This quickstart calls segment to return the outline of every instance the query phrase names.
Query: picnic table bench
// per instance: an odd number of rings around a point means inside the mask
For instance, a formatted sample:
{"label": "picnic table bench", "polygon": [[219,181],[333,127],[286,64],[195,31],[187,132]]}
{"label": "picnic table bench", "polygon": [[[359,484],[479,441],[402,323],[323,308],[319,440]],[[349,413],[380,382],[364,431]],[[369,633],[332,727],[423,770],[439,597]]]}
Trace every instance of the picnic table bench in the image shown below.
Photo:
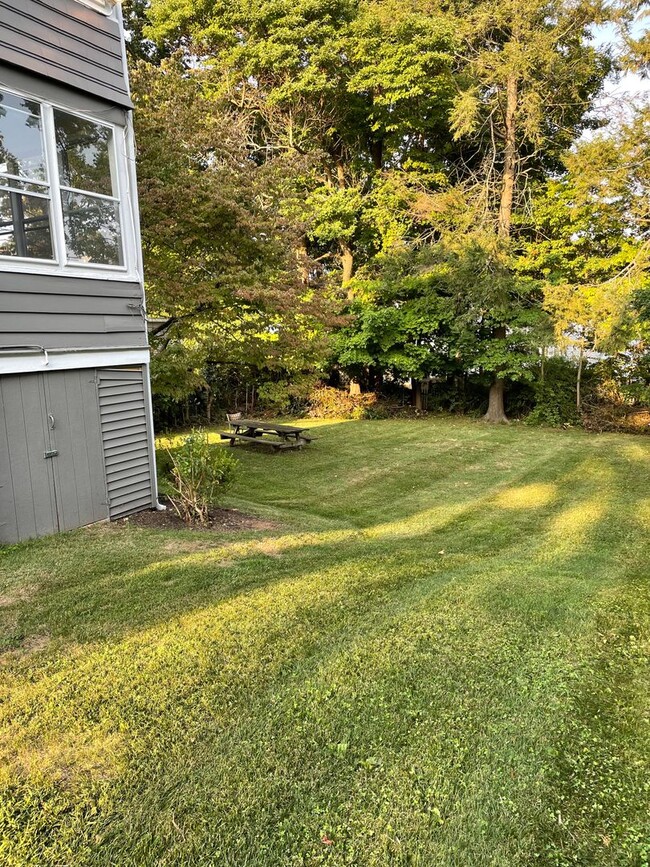
{"label": "picnic table bench", "polygon": [[300,448],[312,441],[313,437],[307,433],[310,428],[279,424],[253,419],[231,419],[229,421],[231,431],[219,431],[220,438],[230,440],[230,445],[234,446],[237,441],[251,442],[267,446],[276,450],[282,450],[294,448]]}

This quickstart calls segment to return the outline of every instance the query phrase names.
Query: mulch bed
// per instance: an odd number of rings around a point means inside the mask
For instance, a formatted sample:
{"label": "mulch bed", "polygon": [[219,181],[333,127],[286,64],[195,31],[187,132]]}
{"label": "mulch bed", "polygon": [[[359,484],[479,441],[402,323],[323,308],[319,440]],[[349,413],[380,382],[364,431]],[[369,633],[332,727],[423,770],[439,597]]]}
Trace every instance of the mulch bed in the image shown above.
{"label": "mulch bed", "polygon": [[168,507],[165,511],[146,510],[116,521],[115,525],[126,524],[150,529],[173,530],[188,529],[212,532],[221,531],[255,530],[271,530],[276,529],[280,526],[275,522],[250,515],[235,509],[226,509],[216,508],[209,513],[209,523],[204,525],[196,524],[189,528],[176,513],[169,499],[161,496],[160,502]]}

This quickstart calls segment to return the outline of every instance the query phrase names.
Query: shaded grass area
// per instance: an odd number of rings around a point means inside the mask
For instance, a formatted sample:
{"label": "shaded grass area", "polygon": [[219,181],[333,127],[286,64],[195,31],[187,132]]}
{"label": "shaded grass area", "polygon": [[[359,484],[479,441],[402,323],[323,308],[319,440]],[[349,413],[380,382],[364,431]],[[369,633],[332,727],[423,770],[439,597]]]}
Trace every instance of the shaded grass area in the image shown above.
{"label": "shaded grass area", "polygon": [[355,422],[322,426],[313,447],[279,455],[239,447],[243,470],[229,504],[279,521],[278,531],[216,535],[100,526],[7,549],[0,556],[2,668],[0,750],[0,863],[11,865],[482,865],[647,865],[650,857],[650,723],[648,542],[650,443],[623,436],[486,427],[474,422],[435,419],[424,421]]}

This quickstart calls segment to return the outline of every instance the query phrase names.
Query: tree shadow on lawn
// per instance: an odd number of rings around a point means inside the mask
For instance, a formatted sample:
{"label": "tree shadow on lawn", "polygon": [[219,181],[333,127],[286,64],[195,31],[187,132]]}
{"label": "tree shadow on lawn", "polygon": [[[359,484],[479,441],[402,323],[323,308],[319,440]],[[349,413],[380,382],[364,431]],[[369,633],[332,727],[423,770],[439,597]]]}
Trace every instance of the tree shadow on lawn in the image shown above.
{"label": "tree shadow on lawn", "polygon": [[[318,859],[323,829],[336,838],[339,863],[363,863],[368,853],[396,860],[408,851],[453,861],[454,846],[478,864],[526,862],[542,822],[540,809],[555,762],[544,751],[558,748],[553,733],[570,711],[569,695],[581,672],[580,652],[591,638],[590,599],[612,580],[610,563],[595,564],[581,546],[564,547],[558,562],[549,561],[544,541],[573,505],[558,513],[547,503],[542,507],[544,530],[534,547],[521,538],[509,546],[507,560],[436,556],[437,541],[425,534],[372,542],[372,552],[359,552],[359,536],[289,550],[298,560],[279,564],[279,573],[246,590],[125,637],[118,644],[92,647],[23,687],[13,704],[14,732],[45,775],[57,779],[57,764],[74,756],[72,802],[85,775],[103,791],[103,813],[92,830],[139,864],[172,864],[227,847],[223,863],[239,864],[256,852],[253,864],[286,864],[287,846]],[[413,569],[406,556],[414,543],[430,560]],[[586,544],[611,516],[606,508],[582,538]],[[23,774],[32,767],[23,753]],[[49,754],[38,748],[49,737]],[[510,573],[518,574],[518,595]]]}
{"label": "tree shadow on lawn", "polygon": [[[593,455],[579,461],[565,454],[553,482],[537,482],[537,466],[529,467],[508,483],[476,492],[459,488],[455,501],[430,506],[434,491],[429,493],[426,509],[403,504],[394,518],[361,528],[356,527],[296,533],[245,534],[207,541],[204,535],[190,532],[165,533],[95,528],[31,543],[36,569],[12,576],[14,585],[21,579],[31,587],[29,602],[17,598],[4,611],[16,616],[8,644],[16,646],[32,633],[44,634],[78,643],[117,639],[133,630],[160,623],[206,605],[215,605],[274,583],[287,581],[327,564],[330,569],[344,569],[360,560],[383,563],[391,559],[399,570],[406,563],[414,580],[420,574],[461,569],[466,562],[477,561],[485,568],[485,558],[498,560],[540,547],[540,559],[555,559],[565,550],[578,549],[594,536],[594,523],[604,543],[616,545],[624,521],[637,511],[634,499],[627,507],[618,500],[608,505],[607,499],[628,482],[628,467]],[[80,569],[77,545],[82,538],[89,555]],[[57,566],[49,572],[42,567],[54,559]],[[519,580],[513,568],[512,586],[517,589]]]}
{"label": "tree shadow on lawn", "polygon": [[[58,650],[65,655],[65,642],[73,642],[76,666],[84,642],[91,643],[91,655],[104,642],[117,646],[121,639],[137,638],[140,630],[182,629],[184,620],[231,607],[261,611],[256,596],[268,596],[262,606],[273,610],[273,595],[281,588],[296,597],[296,606],[306,614],[326,603],[335,588],[357,604],[371,592],[371,605],[385,586],[398,595],[408,583],[457,581],[468,585],[498,612],[506,609],[511,619],[522,607],[525,619],[539,619],[544,610],[537,595],[556,605],[559,580],[572,579],[582,595],[581,586],[609,569],[613,551],[604,558],[587,546],[600,536],[618,549],[618,557],[625,559],[625,546],[617,543],[622,524],[634,518],[634,504],[626,516],[617,511],[615,532],[605,498],[592,495],[573,505],[562,505],[576,495],[571,473],[565,480],[564,493],[545,485],[539,500],[540,485],[525,485],[510,491],[504,507],[504,492],[490,493],[445,516],[445,509],[429,510],[421,522],[416,514],[406,521],[379,525],[364,532],[354,529],[248,539],[152,562],[144,555],[136,568],[94,573],[91,583],[84,579],[68,587],[60,580],[45,584],[27,601],[15,602],[24,615],[17,628],[27,636],[37,630],[62,640]],[[523,581],[531,560],[540,568],[535,585]],[[534,526],[536,542],[530,542]]]}
{"label": "tree shadow on lawn", "polygon": [[[488,428],[484,425],[460,420],[452,428],[447,420],[438,425],[419,421],[396,427],[393,423],[361,422],[319,429],[326,432],[316,450],[271,457],[247,448],[241,455],[244,472],[234,489],[234,505],[301,525],[301,513],[306,513],[310,529],[319,519],[325,526],[370,527],[383,517],[388,521],[407,517],[428,506],[435,495],[452,505],[462,503],[482,485],[509,485],[522,476],[532,476],[547,463],[556,462],[559,470],[568,461],[576,459],[566,447],[566,434],[554,431],[533,435],[533,431]],[[363,436],[364,427],[373,432],[371,445]],[[575,433],[581,445],[583,437]],[[540,449],[540,435],[545,445]],[[250,498],[251,487],[255,496]]]}
{"label": "tree shadow on lawn", "polygon": [[[436,509],[366,528],[248,538],[151,562],[152,551],[140,552],[141,534],[125,536],[133,557],[120,553],[105,572],[96,562],[102,547],[89,533],[94,585],[66,590],[58,580],[25,603],[24,631],[37,626],[62,639],[56,652],[10,668],[2,748],[19,806],[22,785],[71,806],[64,824],[80,847],[79,802],[91,804],[101,790],[104,806],[92,832],[118,842],[139,864],[175,864],[172,855],[230,842],[233,865],[243,853],[259,852],[258,864],[285,864],[277,855],[288,838],[318,858],[320,825],[348,840],[345,858],[354,857],[357,845],[382,857],[401,858],[396,823],[411,837],[411,850],[448,858],[455,839],[482,862],[486,835],[472,826],[472,809],[494,823],[493,839],[513,862],[512,836],[518,824],[527,830],[520,843],[527,854],[542,818],[526,814],[525,799],[539,805],[548,769],[534,765],[551,741],[542,737],[572,705],[567,698],[594,630],[593,600],[632,567],[626,533],[637,527],[634,496],[623,509],[618,498],[600,492],[603,479],[614,493],[630,471],[590,458],[567,468],[554,484],[530,483],[488,492],[447,515]],[[134,815],[150,829],[140,837],[131,833]],[[503,773],[515,773],[503,802]],[[77,626],[82,618],[95,618],[95,630]],[[492,752],[503,744],[512,766]],[[101,544],[115,547],[108,533]]]}

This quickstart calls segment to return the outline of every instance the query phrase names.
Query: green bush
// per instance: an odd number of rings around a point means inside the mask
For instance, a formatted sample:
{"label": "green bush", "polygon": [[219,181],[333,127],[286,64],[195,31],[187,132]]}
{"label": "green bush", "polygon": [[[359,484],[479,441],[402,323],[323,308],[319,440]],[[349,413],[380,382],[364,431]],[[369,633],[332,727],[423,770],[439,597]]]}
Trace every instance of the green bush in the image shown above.
{"label": "green bush", "polygon": [[[575,364],[563,358],[554,358],[546,361],[544,368],[544,378],[537,381],[533,386],[535,405],[525,420],[527,424],[536,424],[554,426],[560,426],[572,424],[580,424],[580,417],[577,411],[576,402],[576,383],[577,369]],[[586,391],[590,378],[588,370],[585,366],[583,373],[583,387]]]}
{"label": "green bush", "polygon": [[377,394],[367,393],[356,395],[351,395],[346,391],[326,386],[322,386],[311,391],[309,416],[315,418],[339,418],[352,419],[375,418],[380,417],[381,412],[378,406]]}
{"label": "green bush", "polygon": [[314,375],[298,375],[290,380],[269,381],[258,386],[257,391],[258,398],[263,407],[276,415],[289,415],[303,412],[308,405],[310,392],[318,378]]}
{"label": "green bush", "polygon": [[639,344],[626,352],[610,358],[605,359],[594,366],[594,373],[597,379],[597,397],[599,401],[622,406],[650,407],[650,353],[646,344]]}
{"label": "green bush", "polygon": [[227,485],[232,481],[239,463],[233,455],[220,446],[210,444],[207,432],[200,430],[193,430],[175,450],[167,452],[170,462],[170,486],[173,492],[171,499],[177,514],[188,524],[205,524],[208,520],[210,508],[218,503]]}
{"label": "green bush", "polygon": [[164,493],[168,493],[167,488],[169,487],[168,483],[170,478],[173,465],[172,455],[169,449],[158,448],[156,451],[156,464],[159,486],[165,487]]}

